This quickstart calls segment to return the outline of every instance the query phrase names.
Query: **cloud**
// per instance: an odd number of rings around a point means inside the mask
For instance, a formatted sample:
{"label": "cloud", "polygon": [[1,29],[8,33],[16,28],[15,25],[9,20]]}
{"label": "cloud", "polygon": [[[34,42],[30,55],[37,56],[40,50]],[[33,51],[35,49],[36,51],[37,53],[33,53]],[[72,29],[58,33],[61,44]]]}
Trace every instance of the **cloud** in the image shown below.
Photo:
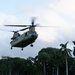
{"label": "cloud", "polygon": [[[50,27],[46,28],[48,27],[40,28],[36,29],[39,35],[39,37],[38,38],[43,41],[48,42],[53,42],[60,39],[62,40],[66,37],[63,35],[66,35],[67,37],[68,33],[72,33],[72,32],[71,28],[73,27],[69,27],[67,22],[66,22],[64,18],[61,17],[63,16],[58,15],[56,12],[49,10],[45,12],[44,11],[40,12],[39,16],[38,16],[40,19],[40,23],[39,21],[40,25],[47,26],[54,26],[54,27]],[[67,28],[67,32],[66,30]],[[55,26],[56,26],[57,27],[55,27]],[[66,32],[65,33],[65,31],[66,31]],[[62,35],[61,36],[61,34],[62,34]]]}
{"label": "cloud", "polygon": [[51,8],[55,10],[56,12],[65,14],[70,16],[74,18],[75,18],[75,0],[57,0],[56,2],[49,5],[50,7]]}
{"label": "cloud", "polygon": [[16,16],[12,15],[11,15],[0,13],[0,25],[3,26],[5,24],[7,24],[12,23],[10,24],[14,23],[17,23],[18,22],[18,18]]}
{"label": "cloud", "polygon": [[[26,57],[30,55],[31,56],[35,56],[38,52],[40,49],[41,48],[45,47],[54,46],[56,47],[61,43],[69,41],[73,41],[75,38],[74,33],[75,35],[75,30],[74,26],[75,22],[74,21],[75,15],[74,11],[75,13],[75,1],[73,0],[59,0],[61,1],[55,0],[55,2],[47,3],[50,5],[46,6],[47,9],[42,8],[38,9],[40,8],[36,9],[30,8],[30,11],[27,7],[28,11],[29,12],[22,10],[24,11],[23,13],[16,16],[12,14],[12,15],[0,13],[0,28],[2,28],[8,30],[16,30],[16,28],[11,29],[13,28],[12,27],[10,28],[3,27],[4,24],[14,24],[25,23],[27,21],[28,21],[27,23],[30,24],[31,22],[30,20],[32,16],[37,17],[36,22],[37,23],[38,23],[43,26],[57,26],[55,27],[44,27],[38,28],[37,26],[36,30],[38,34],[38,38],[34,45],[34,48],[30,48],[28,45],[25,49],[24,47],[24,51],[22,53],[19,49],[19,52],[18,49],[14,48],[12,49],[14,50],[10,51],[10,43],[11,39],[10,38],[12,37],[12,33],[6,32],[4,32],[0,31],[0,35],[3,35],[1,36],[0,37],[0,41],[3,43],[0,43],[0,47],[1,45],[0,49],[2,49],[1,51],[1,55],[17,56]],[[36,11],[31,11],[31,10],[35,10]],[[18,50],[18,54],[17,52]]]}
{"label": "cloud", "polygon": [[37,31],[39,35],[39,39],[43,41],[49,42],[53,43],[52,42],[60,40],[58,41],[62,40],[60,41],[69,41],[74,40],[75,36],[74,37],[75,31],[74,25],[75,27],[74,23],[75,24],[74,20],[75,16],[75,12],[74,14],[75,10],[75,1],[73,0],[59,0],[61,1],[57,1],[52,3],[51,2],[48,8],[41,11],[39,12],[41,13],[37,13],[38,18],[39,16],[40,23],[39,21],[40,25],[44,25],[47,26],[45,25],[50,26],[57,26],[57,28],[43,28],[37,29]]}

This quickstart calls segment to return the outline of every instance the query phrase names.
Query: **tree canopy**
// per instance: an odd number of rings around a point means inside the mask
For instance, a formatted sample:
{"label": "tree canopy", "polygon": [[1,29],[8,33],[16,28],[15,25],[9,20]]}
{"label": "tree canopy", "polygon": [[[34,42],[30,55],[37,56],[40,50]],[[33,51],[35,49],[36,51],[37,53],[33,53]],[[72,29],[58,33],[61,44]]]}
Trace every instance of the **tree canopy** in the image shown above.
{"label": "tree canopy", "polygon": [[[47,47],[49,48],[44,48],[39,51],[37,56],[33,58],[34,57],[29,57],[26,59],[18,57],[13,57],[15,58],[10,57],[5,59],[0,59],[0,75],[53,75],[51,74],[58,75],[56,74],[62,75],[66,75],[65,72],[65,59],[64,52],[61,50],[57,48]],[[69,56],[68,57],[69,75],[75,75],[74,73],[75,71],[75,59]]]}

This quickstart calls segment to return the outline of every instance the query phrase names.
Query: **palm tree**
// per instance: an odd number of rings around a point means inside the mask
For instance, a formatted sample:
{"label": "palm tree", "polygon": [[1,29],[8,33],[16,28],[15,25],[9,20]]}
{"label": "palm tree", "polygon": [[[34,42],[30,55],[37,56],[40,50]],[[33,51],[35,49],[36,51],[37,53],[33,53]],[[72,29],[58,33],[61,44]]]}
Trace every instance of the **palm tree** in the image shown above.
{"label": "palm tree", "polygon": [[65,58],[66,64],[66,75],[68,75],[68,59],[67,58],[69,54],[71,57],[71,52],[70,54],[71,50],[67,48],[67,46],[68,42],[64,43],[66,44],[60,44],[61,48],[60,50],[64,51]]}
{"label": "palm tree", "polygon": [[[75,57],[75,48],[74,46],[73,54]],[[72,41],[74,45],[75,47],[75,41]]]}

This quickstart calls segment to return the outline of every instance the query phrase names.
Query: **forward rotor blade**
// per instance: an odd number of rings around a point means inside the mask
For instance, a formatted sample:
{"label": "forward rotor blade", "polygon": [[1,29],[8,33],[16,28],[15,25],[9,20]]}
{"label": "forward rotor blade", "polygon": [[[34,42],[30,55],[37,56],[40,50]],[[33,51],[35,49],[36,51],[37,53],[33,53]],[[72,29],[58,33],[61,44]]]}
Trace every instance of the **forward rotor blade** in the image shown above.
{"label": "forward rotor blade", "polygon": [[7,30],[1,29],[0,30],[2,31],[13,32],[17,32],[15,31]]}
{"label": "forward rotor blade", "polygon": [[27,29],[29,29],[29,27],[19,30],[16,31],[18,32],[19,31],[23,31]]}

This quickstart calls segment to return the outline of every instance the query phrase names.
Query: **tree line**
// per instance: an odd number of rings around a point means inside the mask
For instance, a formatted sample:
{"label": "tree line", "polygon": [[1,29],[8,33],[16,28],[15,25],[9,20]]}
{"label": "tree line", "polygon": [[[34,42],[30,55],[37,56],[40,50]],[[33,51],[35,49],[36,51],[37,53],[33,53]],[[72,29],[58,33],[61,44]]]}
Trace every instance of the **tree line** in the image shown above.
{"label": "tree line", "polygon": [[[65,62],[66,51],[62,49],[63,48],[63,44],[62,47],[61,49],[55,48],[50,47],[41,49],[38,53],[38,55],[33,58],[34,57],[29,57],[26,59],[18,57],[13,57],[15,58],[9,57],[5,59],[0,59],[0,75],[66,75],[66,60]],[[69,49],[66,50],[68,51],[67,54],[68,68],[68,75],[75,75],[74,71],[75,73],[75,59],[70,56],[69,55],[69,51],[72,51]]]}

